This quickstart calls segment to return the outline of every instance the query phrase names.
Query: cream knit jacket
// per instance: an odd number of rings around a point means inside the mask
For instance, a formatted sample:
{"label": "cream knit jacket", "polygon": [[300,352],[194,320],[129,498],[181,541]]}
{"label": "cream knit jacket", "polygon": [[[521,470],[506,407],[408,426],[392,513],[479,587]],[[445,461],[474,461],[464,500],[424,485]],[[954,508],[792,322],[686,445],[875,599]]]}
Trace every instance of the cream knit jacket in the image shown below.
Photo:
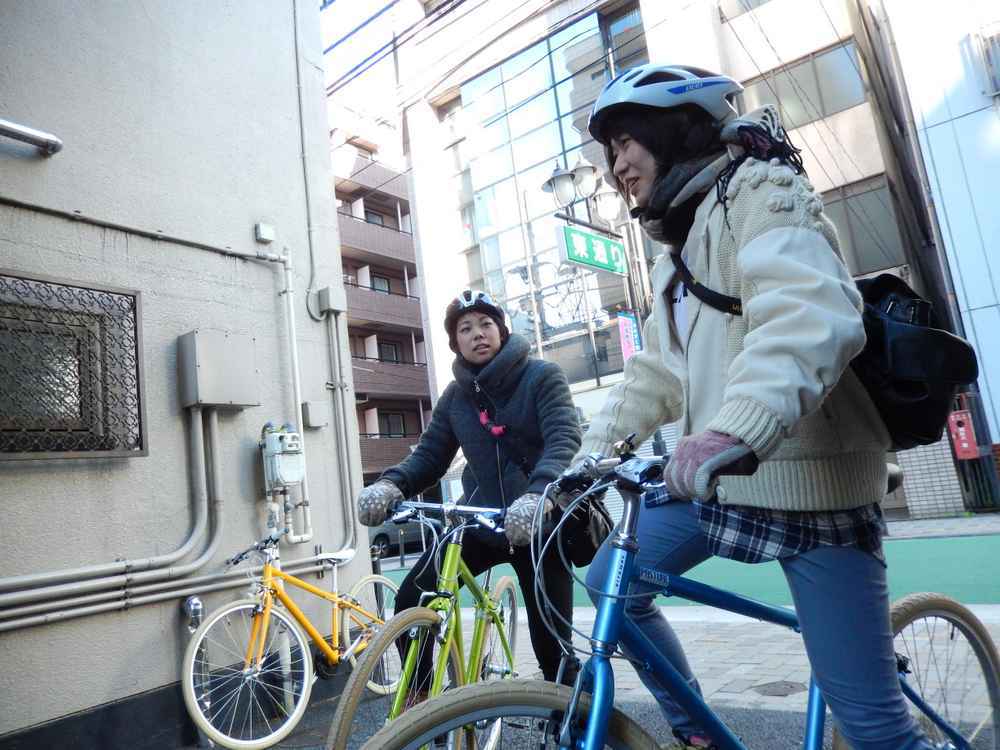
{"label": "cream knit jacket", "polygon": [[713,189],[700,205],[683,251],[693,276],[711,289],[742,299],[742,317],[714,310],[690,294],[686,297],[688,328],[679,341],[670,332],[669,313],[664,294],[675,272],[669,257],[662,255],[652,269],[654,311],[643,327],[645,349],[626,362],[624,380],[613,389],[585,435],[578,457],[593,452],[609,455],[614,442],[635,431],[643,441],[660,425],[679,420],[684,436],[710,429],[737,436],[753,449],[761,463],[753,477],[721,477],[721,503],[798,511],[847,509],[879,501],[885,493],[888,433],[868,395],[847,364],[865,346],[861,297],[840,258],[836,231],[822,212],[822,202],[806,178],[774,160],[769,163],[748,158],[727,186],[728,222]]}

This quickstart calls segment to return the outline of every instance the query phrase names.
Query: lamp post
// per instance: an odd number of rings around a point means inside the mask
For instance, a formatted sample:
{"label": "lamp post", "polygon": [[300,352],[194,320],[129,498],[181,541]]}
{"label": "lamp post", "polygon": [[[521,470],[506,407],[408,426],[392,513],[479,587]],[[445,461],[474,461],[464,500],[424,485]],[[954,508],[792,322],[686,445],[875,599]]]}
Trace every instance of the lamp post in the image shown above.
{"label": "lamp post", "polygon": [[[558,207],[564,211],[578,198],[589,200],[594,197],[598,189],[597,169],[580,157],[572,170],[566,170],[557,165],[549,179],[542,186],[543,191],[551,193]],[[601,386],[593,316],[589,299],[588,278],[586,274],[580,274],[584,311],[591,352],[596,387]],[[557,213],[556,217],[575,223],[586,225],[603,232],[608,234],[608,231],[564,214]]]}

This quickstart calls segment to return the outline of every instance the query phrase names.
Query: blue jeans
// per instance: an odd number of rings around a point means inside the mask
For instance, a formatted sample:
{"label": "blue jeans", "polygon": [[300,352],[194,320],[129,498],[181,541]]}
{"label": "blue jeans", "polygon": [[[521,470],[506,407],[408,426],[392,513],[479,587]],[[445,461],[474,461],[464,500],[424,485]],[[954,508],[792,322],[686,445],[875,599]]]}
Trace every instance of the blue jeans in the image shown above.
{"label": "blue jeans", "polygon": [[[871,554],[852,547],[823,546],[780,562],[794,601],[813,674],[843,736],[857,750],[931,750],[909,713],[899,686],[889,612],[889,601],[885,567]],[[686,502],[673,502],[641,510],[638,528],[639,553],[636,564],[672,574],[682,574],[710,557],[695,506]],[[633,599],[626,605],[626,613],[695,689],[700,690],[676,635],[652,597]],[[672,728],[686,736],[702,732],[650,673],[639,671],[640,679],[655,697]],[[587,585],[598,587],[607,572],[608,542],[598,552],[587,574]],[[635,582],[631,592],[640,594],[649,585]]]}

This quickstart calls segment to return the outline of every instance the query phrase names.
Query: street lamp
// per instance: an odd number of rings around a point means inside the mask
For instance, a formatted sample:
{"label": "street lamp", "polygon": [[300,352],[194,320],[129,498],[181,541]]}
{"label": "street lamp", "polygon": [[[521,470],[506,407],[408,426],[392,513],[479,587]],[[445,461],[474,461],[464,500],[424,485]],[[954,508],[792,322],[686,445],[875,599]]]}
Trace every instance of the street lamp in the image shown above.
{"label": "street lamp", "polygon": [[593,197],[596,210],[601,219],[607,223],[613,228],[615,220],[619,217],[621,208],[621,199],[619,193],[612,187],[602,180],[599,185],[595,190]]}
{"label": "street lamp", "polygon": [[594,195],[597,189],[598,181],[597,169],[581,156],[572,170],[564,169],[557,164],[551,176],[542,184],[542,191],[552,193],[558,209],[565,209],[578,199],[589,199]]}
{"label": "street lamp", "polygon": [[558,208],[564,208],[570,205],[575,199],[576,192],[575,183],[576,179],[574,173],[561,167],[557,164],[551,175],[542,185],[542,191],[552,193]]}

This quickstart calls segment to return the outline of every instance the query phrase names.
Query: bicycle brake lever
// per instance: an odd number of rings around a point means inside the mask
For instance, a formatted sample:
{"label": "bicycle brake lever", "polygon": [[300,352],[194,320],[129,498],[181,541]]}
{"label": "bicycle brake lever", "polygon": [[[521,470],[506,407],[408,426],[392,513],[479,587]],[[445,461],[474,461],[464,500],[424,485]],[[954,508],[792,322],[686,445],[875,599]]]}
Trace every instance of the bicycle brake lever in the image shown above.
{"label": "bicycle brake lever", "polygon": [[472,517],[476,522],[494,532],[503,531],[502,527],[498,527],[498,524],[491,519],[482,514],[477,514]]}

